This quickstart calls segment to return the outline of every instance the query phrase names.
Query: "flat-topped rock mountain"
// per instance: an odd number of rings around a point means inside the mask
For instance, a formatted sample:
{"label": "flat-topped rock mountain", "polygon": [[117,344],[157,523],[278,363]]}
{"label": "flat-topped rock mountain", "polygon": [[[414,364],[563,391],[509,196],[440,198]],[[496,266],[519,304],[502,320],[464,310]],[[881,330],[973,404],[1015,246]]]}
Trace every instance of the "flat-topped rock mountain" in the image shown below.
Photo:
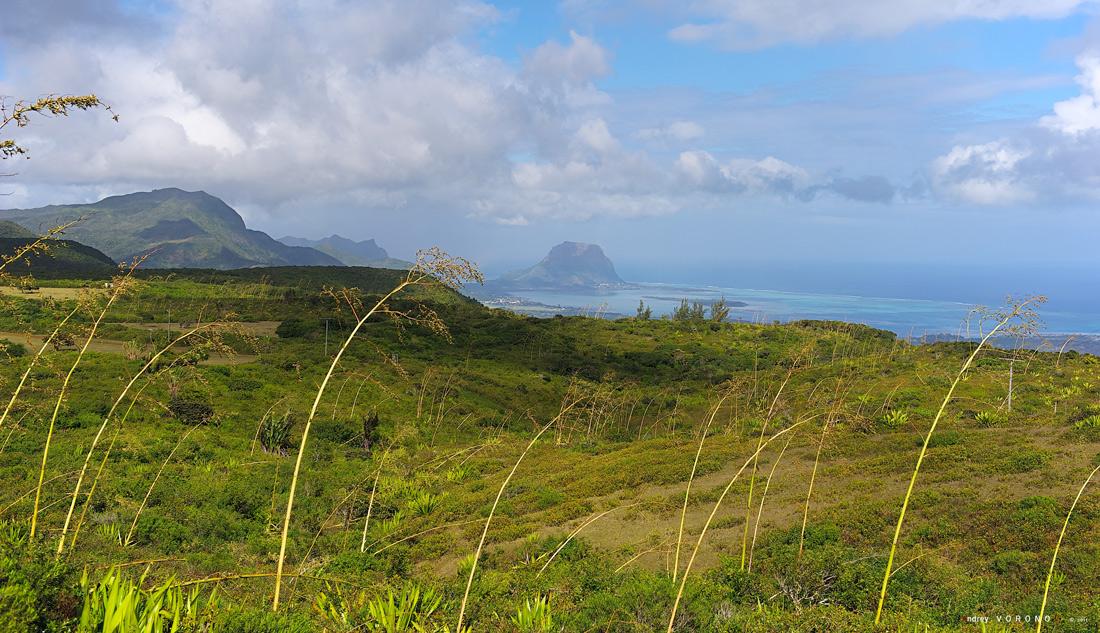
{"label": "flat-topped rock mountain", "polygon": [[202,191],[190,192],[171,188],[110,197],[92,204],[54,205],[32,209],[10,209],[0,211],[0,219],[12,221],[37,233],[86,215],[84,219],[66,230],[66,236],[101,251],[117,262],[124,262],[151,252],[142,266],[148,268],[180,268],[184,267],[226,269],[276,265],[343,265],[338,259],[312,248],[291,246],[280,243],[261,231],[247,229],[241,216],[223,201]]}
{"label": "flat-topped rock mountain", "polygon": [[566,241],[552,248],[548,254],[538,263],[530,268],[505,272],[494,284],[497,288],[507,290],[540,289],[606,289],[624,286],[625,282],[617,274],[612,262],[598,245]]}

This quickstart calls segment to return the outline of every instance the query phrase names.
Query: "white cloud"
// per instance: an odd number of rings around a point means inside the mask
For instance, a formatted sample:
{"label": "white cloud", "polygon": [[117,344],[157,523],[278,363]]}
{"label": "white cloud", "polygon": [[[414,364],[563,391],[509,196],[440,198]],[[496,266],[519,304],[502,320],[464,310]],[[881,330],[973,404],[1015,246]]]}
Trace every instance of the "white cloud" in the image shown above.
{"label": "white cloud", "polygon": [[1100,199],[1100,106],[1096,100],[1100,90],[1100,57],[1091,53],[1077,57],[1076,62],[1081,72],[1077,79],[1081,87],[1081,95],[1053,104],[1054,114],[1041,117],[1037,123],[1016,136],[982,144],[955,145],[948,153],[933,160],[928,168],[929,178],[934,191],[944,198],[961,202],[999,206],[1023,203],[1082,200],[1093,201]]}
{"label": "white cloud", "polygon": [[1081,72],[1076,81],[1082,86],[1082,92],[1079,96],[1054,104],[1053,109],[1056,114],[1041,117],[1040,125],[1069,134],[1074,135],[1091,130],[1100,129],[1100,76],[1100,54],[1094,52],[1077,57],[1076,63]]}
{"label": "white cloud", "polygon": [[571,44],[566,46],[554,41],[549,41],[535,49],[534,53],[525,61],[525,66],[530,72],[541,75],[561,77],[575,84],[583,84],[595,79],[609,75],[611,70],[606,51],[591,38],[580,35],[570,30]]}
{"label": "white cloud", "polygon": [[673,28],[669,34],[672,39],[687,42],[713,41],[724,47],[741,50],[761,48],[787,42],[814,43],[846,37],[882,37],[895,35],[915,26],[939,24],[962,19],[1001,20],[1016,18],[1048,19],[1061,18],[1094,5],[1093,0],[1052,0],[1045,2],[1025,0],[897,0],[890,2],[867,2],[863,0],[696,0],[689,5],[689,12],[700,19]]}
{"label": "white cloud", "polygon": [[[720,202],[738,194],[808,200],[825,190],[853,199],[883,199],[890,184],[861,178],[839,183],[797,165],[782,150],[787,138],[758,153],[789,158],[718,158],[697,148],[717,132],[776,138],[780,129],[792,137],[803,134],[779,123],[780,111],[762,107],[763,119],[747,122],[745,108],[724,112],[722,120],[696,118],[694,110],[643,106],[646,97],[628,96],[635,120],[593,81],[613,74],[611,54],[592,37],[571,32],[567,42],[549,41],[529,50],[518,68],[480,50],[475,36],[503,19],[494,6],[463,0],[376,0],[365,4],[332,0],[179,0],[171,15],[115,27],[110,38],[75,38],[76,22],[5,51],[4,65],[21,70],[0,79],[0,94],[36,95],[64,86],[73,93],[98,92],[122,117],[117,124],[101,114],[84,114],[19,132],[37,159],[27,162],[19,182],[35,185],[4,201],[13,207],[79,200],[33,197],[33,189],[82,193],[86,197],[168,186],[207,190],[256,215],[308,208],[313,215],[331,208],[382,211],[398,214],[427,209],[510,225],[561,219],[660,215]],[[27,24],[17,25],[18,11],[0,29],[10,42],[46,20],[41,12],[27,10]]]}
{"label": "white cloud", "polygon": [[933,187],[943,196],[960,201],[986,205],[998,205],[1013,204],[1033,199],[1035,194],[1019,181],[1016,169],[1019,162],[1028,157],[1030,152],[1010,147],[1004,140],[980,145],[956,146],[949,153],[934,160],[930,168]]}
{"label": "white cloud", "polygon": [[676,169],[686,182],[697,188],[714,192],[754,195],[769,194],[792,194],[811,185],[813,180],[807,171],[770,156],[762,160],[733,159],[721,165],[708,151],[694,150],[681,153],[676,163]]}

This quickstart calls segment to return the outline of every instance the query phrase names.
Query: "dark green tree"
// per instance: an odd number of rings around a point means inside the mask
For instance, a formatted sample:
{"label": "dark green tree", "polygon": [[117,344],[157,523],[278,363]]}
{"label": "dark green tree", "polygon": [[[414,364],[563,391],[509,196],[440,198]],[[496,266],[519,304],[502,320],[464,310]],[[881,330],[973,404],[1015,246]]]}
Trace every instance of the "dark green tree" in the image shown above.
{"label": "dark green tree", "polygon": [[712,302],[710,310],[711,319],[717,322],[724,322],[728,319],[730,308],[725,305],[726,301],[724,296],[719,300]]}
{"label": "dark green tree", "polygon": [[706,313],[706,309],[703,303],[699,301],[694,301],[689,304],[688,300],[685,298],[681,301],[681,305],[673,310],[672,319],[678,321],[697,321],[705,319]]}

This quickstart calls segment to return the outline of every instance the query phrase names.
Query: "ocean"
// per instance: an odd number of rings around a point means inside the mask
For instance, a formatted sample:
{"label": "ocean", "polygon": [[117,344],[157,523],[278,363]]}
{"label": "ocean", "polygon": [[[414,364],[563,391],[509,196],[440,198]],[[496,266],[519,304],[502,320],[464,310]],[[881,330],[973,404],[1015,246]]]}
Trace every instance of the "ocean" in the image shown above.
{"label": "ocean", "polygon": [[[709,308],[712,302],[724,297],[728,304],[739,302],[745,305],[731,308],[730,319],[751,322],[785,322],[802,319],[824,319],[858,323],[891,331],[903,337],[918,339],[927,335],[965,335],[966,319],[975,305],[949,301],[892,298],[675,284],[636,282],[629,287],[596,294],[581,294],[544,290],[529,290],[513,293],[529,301],[596,316],[635,316],[640,301],[649,307],[654,318],[671,313],[684,300],[701,302]],[[1053,309],[1049,305],[1040,307],[1039,313],[1045,324],[1044,335],[1091,334],[1100,334],[1100,318],[1093,312]]]}

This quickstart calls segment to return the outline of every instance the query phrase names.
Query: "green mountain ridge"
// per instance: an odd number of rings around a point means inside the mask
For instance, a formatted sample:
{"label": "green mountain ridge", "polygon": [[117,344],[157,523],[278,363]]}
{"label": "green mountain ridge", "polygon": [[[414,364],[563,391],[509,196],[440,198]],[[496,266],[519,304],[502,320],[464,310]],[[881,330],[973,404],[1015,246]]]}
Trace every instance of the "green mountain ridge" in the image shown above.
{"label": "green mountain ridge", "polygon": [[390,257],[385,249],[377,245],[374,239],[356,242],[333,233],[330,237],[317,240],[287,236],[276,240],[289,246],[302,247],[309,247],[331,256],[337,259],[347,266],[356,266],[399,269],[404,270],[411,266],[410,262]]}
{"label": "green mountain ridge", "polygon": [[[20,272],[38,273],[45,270],[111,270],[116,267],[115,262],[105,254],[89,246],[70,240],[52,240],[49,244],[49,253],[40,252],[23,256],[12,263],[13,269],[4,271],[11,273],[17,268]],[[36,241],[38,236],[15,222],[0,220],[0,256],[12,256],[21,248]]]}
{"label": "green mountain ridge", "polygon": [[263,232],[248,229],[238,213],[221,200],[202,191],[190,192],[169,188],[111,197],[92,204],[80,205],[54,205],[33,209],[11,209],[0,211],[0,217],[33,230],[45,226],[55,226],[86,216],[65,232],[75,240],[100,250],[114,260],[123,262],[145,256],[144,267],[159,268],[180,268],[185,267],[224,269],[278,265],[342,265],[338,259],[311,248],[288,246],[275,240]]}

